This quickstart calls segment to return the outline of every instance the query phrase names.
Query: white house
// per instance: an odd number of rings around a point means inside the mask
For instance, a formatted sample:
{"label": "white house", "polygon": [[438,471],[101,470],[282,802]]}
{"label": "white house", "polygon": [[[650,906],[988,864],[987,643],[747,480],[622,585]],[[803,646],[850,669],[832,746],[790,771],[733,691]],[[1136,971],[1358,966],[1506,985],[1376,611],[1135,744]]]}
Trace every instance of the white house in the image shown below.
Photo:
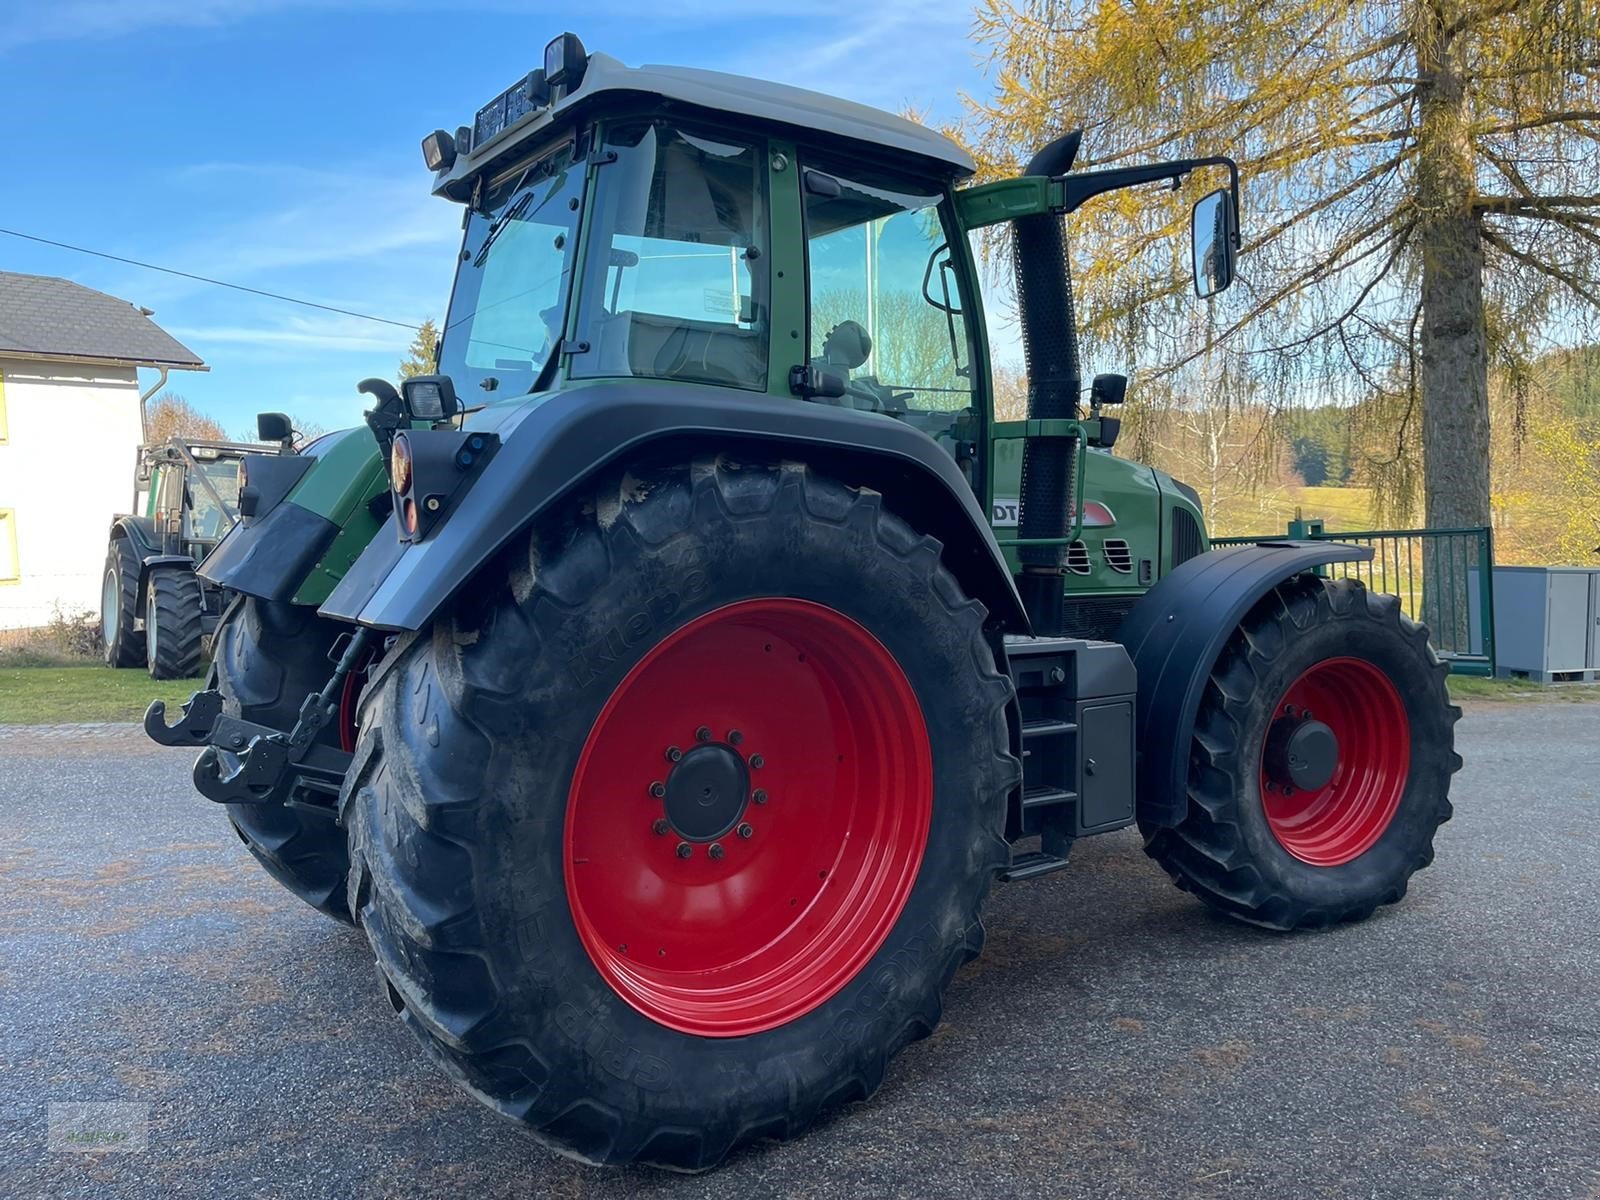
{"label": "white house", "polygon": [[153,393],[171,369],[206,370],[203,361],[152,322],[149,311],[63,279],[0,271],[0,630],[43,626],[57,614],[97,613],[110,521],[132,503],[137,448],[141,440],[141,399],[136,370],[144,366],[162,372]]}

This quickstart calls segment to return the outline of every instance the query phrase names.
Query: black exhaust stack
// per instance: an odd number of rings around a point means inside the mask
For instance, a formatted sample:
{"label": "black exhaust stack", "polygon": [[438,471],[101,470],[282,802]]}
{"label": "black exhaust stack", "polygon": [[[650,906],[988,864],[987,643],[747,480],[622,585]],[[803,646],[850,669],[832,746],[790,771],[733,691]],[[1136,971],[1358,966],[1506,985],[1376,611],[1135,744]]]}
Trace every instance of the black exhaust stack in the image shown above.
{"label": "black exhaust stack", "polygon": [[[1029,387],[1027,414],[1029,419],[1076,419],[1081,380],[1069,266],[1062,218],[1046,212],[1013,220],[1013,258]],[[1018,537],[1023,539],[1064,538],[1072,523],[1069,509],[1075,497],[1078,460],[1075,443],[1059,438],[1029,438],[1024,445],[1019,504]],[[1057,635],[1062,631],[1066,545],[1018,547],[1022,569],[1016,581],[1035,636]],[[1053,140],[1036,154],[1025,169],[1028,176],[1060,177],[1070,169],[1081,142],[1081,128]]]}

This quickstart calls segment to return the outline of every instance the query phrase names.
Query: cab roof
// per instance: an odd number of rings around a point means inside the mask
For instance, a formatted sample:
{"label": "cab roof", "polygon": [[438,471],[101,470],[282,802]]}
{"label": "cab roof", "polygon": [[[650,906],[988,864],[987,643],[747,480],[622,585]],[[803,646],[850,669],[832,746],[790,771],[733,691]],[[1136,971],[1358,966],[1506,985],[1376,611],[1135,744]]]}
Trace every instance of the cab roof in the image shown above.
{"label": "cab roof", "polygon": [[856,144],[852,148],[869,153],[897,151],[946,178],[964,178],[973,174],[976,166],[968,153],[950,138],[921,124],[871,107],[806,89],[703,69],[654,65],[630,67],[598,51],[589,55],[580,85],[548,106],[531,111],[458,154],[452,166],[435,174],[433,193],[461,201],[469,197],[470,180],[490,164],[504,160],[564,118],[603,99],[632,96],[690,106],[697,110],[786,127],[799,135],[814,133]]}

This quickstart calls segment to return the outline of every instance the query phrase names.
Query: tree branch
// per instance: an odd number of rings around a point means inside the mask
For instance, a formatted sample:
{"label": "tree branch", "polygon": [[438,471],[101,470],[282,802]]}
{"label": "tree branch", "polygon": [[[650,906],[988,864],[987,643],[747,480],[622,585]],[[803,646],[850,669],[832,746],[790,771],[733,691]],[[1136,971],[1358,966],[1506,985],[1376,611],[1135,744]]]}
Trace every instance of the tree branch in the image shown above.
{"label": "tree branch", "polygon": [[1600,295],[1573,276],[1551,263],[1546,262],[1513,246],[1491,230],[1486,229],[1481,233],[1485,241],[1503,253],[1564,286],[1593,305],[1600,306]]}
{"label": "tree branch", "polygon": [[1570,110],[1562,112],[1541,114],[1540,116],[1503,125],[1480,127],[1473,130],[1474,134],[1501,135],[1523,131],[1553,124],[1563,123],[1600,121],[1600,110]]}
{"label": "tree branch", "polygon": [[1525,215],[1540,216],[1542,210],[1558,208],[1575,208],[1600,207],[1600,196],[1567,195],[1549,196],[1528,195],[1524,196],[1480,196],[1471,203],[1473,214],[1497,213],[1504,215]]}

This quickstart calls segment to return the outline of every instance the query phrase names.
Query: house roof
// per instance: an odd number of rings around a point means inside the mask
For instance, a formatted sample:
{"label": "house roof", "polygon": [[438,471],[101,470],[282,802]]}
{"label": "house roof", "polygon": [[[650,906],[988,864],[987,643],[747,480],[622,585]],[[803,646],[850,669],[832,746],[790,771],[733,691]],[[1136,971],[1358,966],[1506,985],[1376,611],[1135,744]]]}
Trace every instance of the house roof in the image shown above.
{"label": "house roof", "polygon": [[0,354],[13,353],[36,357],[106,360],[185,369],[206,369],[200,358],[150,320],[148,312],[128,302],[61,278],[0,271]]}

